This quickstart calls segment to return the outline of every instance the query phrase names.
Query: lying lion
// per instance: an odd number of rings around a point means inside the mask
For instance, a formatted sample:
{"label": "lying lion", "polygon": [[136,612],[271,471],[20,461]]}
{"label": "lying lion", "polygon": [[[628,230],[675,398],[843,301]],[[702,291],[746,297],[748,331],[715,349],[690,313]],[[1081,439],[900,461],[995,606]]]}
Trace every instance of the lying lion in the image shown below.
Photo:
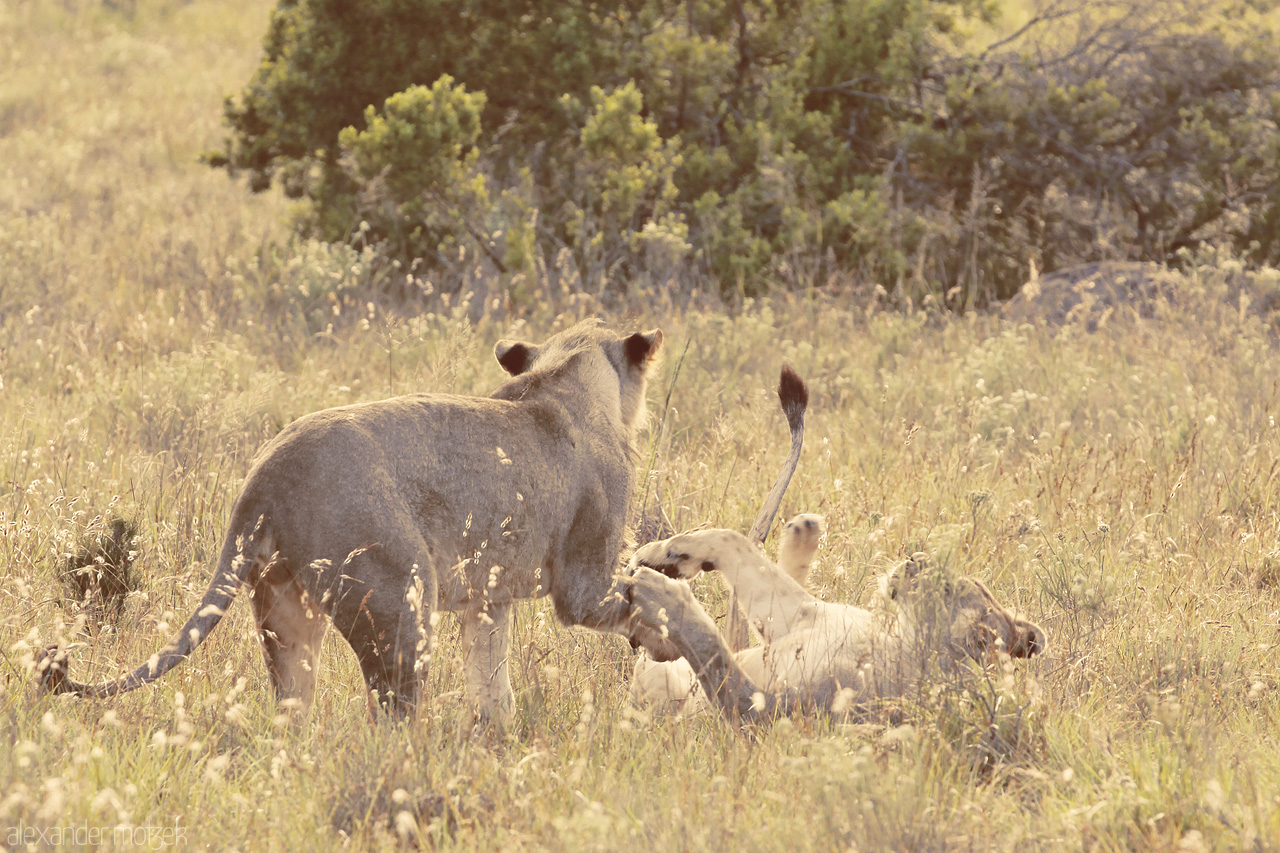
{"label": "lying lion", "polygon": [[673,578],[689,578],[706,571],[720,571],[736,592],[749,620],[765,643],[728,657],[728,645],[712,641],[683,660],[662,663],[640,658],[631,687],[634,701],[662,712],[692,713],[707,708],[709,693],[731,716],[751,716],[775,708],[800,708],[840,712],[864,708],[876,700],[900,696],[937,662],[944,667],[967,658],[980,660],[998,650],[1020,659],[1042,652],[1048,643],[1043,629],[1012,614],[976,579],[953,577],[916,554],[880,581],[880,599],[874,610],[820,601],[802,587],[803,574],[793,568],[799,558],[806,566],[812,551],[783,552],[786,570],[768,561],[747,538],[731,530],[707,529],[679,535],[641,547],[631,561],[648,587],[664,591],[652,594],[648,606],[662,609],[680,632],[709,619],[683,584],[668,580],[664,588],[644,566]]}
{"label": "lying lion", "polygon": [[784,525],[778,544],[777,567],[802,586],[806,583],[811,566],[825,528],[825,521],[821,515],[805,513],[795,516]]}

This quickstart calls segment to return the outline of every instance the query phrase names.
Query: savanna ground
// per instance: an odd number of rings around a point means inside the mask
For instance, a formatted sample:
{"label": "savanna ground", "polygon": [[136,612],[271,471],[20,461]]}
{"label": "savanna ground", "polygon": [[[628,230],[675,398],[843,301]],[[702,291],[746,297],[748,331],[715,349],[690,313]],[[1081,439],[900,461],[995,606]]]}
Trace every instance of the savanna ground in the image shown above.
{"label": "savanna ground", "polygon": [[[306,726],[287,727],[277,712],[243,601],[191,661],[153,687],[102,703],[38,696],[32,686],[33,652],[54,639],[76,639],[73,674],[103,678],[149,657],[201,597],[234,495],[256,449],[287,422],[317,408],[420,389],[483,394],[502,379],[490,347],[502,335],[537,339],[600,306],[563,293],[552,310],[509,317],[500,303],[402,317],[387,303],[350,300],[364,273],[359,253],[291,240],[278,195],[253,196],[196,158],[221,137],[219,100],[250,75],[269,8],[267,2],[7,3],[0,12],[0,424],[0,830],[7,846],[52,847],[66,830],[97,829],[106,848],[172,842],[226,849],[379,848],[406,844],[461,849],[1280,849],[1280,361],[1272,330],[1224,294],[1232,263],[1192,271],[1179,305],[1150,320],[1051,331],[998,318],[877,310],[873,298],[815,292],[723,309],[660,302],[605,314],[614,327],[663,327],[669,350],[649,394],[654,417],[640,448],[649,486],[679,528],[708,522],[746,530],[785,453],[785,425],[771,395],[780,363],[792,362],[813,389],[807,447],[783,510],[824,512],[830,525],[814,576],[826,599],[865,602],[876,574],[919,548],[980,579],[1051,634],[1047,655],[936,686],[889,717],[846,724],[802,718],[743,733],[720,719],[654,720],[628,708],[631,651],[622,640],[558,626],[544,601],[518,607],[515,634],[516,725],[504,736],[474,733],[462,699],[453,617],[442,619],[425,712],[411,725],[370,725],[353,656],[330,636],[317,701]],[[91,639],[75,631],[57,565],[115,515],[137,520],[140,582],[117,625]],[[724,609],[714,583],[697,583],[714,613]]]}

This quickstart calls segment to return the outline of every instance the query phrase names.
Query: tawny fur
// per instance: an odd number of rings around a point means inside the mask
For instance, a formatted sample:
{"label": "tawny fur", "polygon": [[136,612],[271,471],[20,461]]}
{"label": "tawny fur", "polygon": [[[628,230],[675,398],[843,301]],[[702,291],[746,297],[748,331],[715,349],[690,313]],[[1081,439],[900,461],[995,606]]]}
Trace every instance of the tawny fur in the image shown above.
{"label": "tawny fur", "polygon": [[[701,698],[699,708],[705,708],[705,694],[697,686],[697,679],[690,665],[684,660],[662,663],[656,662],[642,651],[634,666],[630,690],[634,702],[638,705],[657,709],[659,713],[680,713],[686,706],[692,694]],[[795,516],[784,525],[779,537],[776,564],[779,569],[801,585],[805,583],[825,529],[823,516],[807,513]],[[750,650],[740,650],[734,654],[740,661],[757,653]],[[737,587],[732,587],[737,600]],[[762,626],[756,625],[756,629],[759,633]]]}
{"label": "tawny fur", "polygon": [[636,616],[628,584],[613,584],[634,482],[634,433],[644,416],[645,375],[662,341],[661,331],[621,336],[584,322],[538,345],[500,340],[494,354],[513,378],[487,398],[424,393],[320,411],[292,422],[260,452],[236,502],[211,584],[195,612],[165,647],[132,673],[97,685],[74,682],[66,674],[66,650],[53,650],[39,663],[45,688],[88,696],[110,696],[154,681],[186,658],[215,627],[242,585],[248,584],[270,676],[280,698],[312,701],[321,640],[330,622],[354,649],[372,697],[399,716],[414,708],[431,650],[432,612],[438,608],[460,613],[470,699],[482,715],[503,720],[514,709],[507,662],[512,601],[549,594],[562,622],[622,633],[664,659],[681,653],[654,619]]}
{"label": "tawny fur", "polygon": [[780,569],[799,583],[805,585],[825,527],[825,521],[821,515],[806,513],[795,516],[785,524],[779,538],[776,564]]}
{"label": "tawny fur", "polygon": [[[708,694],[726,711],[737,716],[744,704],[758,710],[781,706],[841,712],[862,709],[875,700],[901,696],[934,662],[949,663],[1002,651],[1013,657],[1027,657],[1045,650],[1045,631],[1007,611],[981,582],[967,578],[952,578],[917,555],[882,580],[880,599],[872,610],[819,601],[791,576],[767,559],[739,532],[708,528],[644,545],[633,557],[633,566],[654,568],[671,577],[688,578],[705,571],[719,571],[736,591],[749,620],[760,631],[765,644],[735,654],[727,667],[721,660],[728,650],[723,642],[713,640],[678,662],[660,663],[642,657],[637,664],[632,686],[633,700],[660,712],[693,713],[708,707]],[[647,582],[663,591],[651,593],[650,600],[683,628],[706,614],[672,584],[649,578]],[[760,691],[750,702],[705,675],[703,662],[712,662],[715,673],[727,669],[738,689]]]}

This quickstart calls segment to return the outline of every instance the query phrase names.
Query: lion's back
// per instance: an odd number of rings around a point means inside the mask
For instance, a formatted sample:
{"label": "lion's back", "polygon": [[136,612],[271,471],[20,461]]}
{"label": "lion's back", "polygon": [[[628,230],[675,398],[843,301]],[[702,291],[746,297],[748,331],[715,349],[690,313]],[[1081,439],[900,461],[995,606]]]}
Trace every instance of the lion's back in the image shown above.
{"label": "lion's back", "polygon": [[[261,451],[246,481],[236,512],[268,518],[282,548],[306,560],[342,558],[345,553],[381,540],[402,540],[401,532],[421,531],[438,569],[464,565],[472,575],[467,559],[482,549],[485,567],[495,563],[511,569],[510,585],[521,590],[538,585],[534,572],[570,527],[581,501],[582,482],[590,481],[587,442],[579,441],[569,426],[539,406],[451,395],[420,394],[318,411],[291,423]],[[442,600],[462,596],[480,577],[466,579],[456,591],[453,577],[442,576]]]}

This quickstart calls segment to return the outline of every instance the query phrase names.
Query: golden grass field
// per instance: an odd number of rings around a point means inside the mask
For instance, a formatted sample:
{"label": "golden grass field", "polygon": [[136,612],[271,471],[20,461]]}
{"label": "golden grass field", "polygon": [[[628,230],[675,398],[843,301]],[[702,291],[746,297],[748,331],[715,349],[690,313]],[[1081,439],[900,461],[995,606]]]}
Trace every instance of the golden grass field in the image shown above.
{"label": "golden grass field", "polygon": [[[719,718],[653,719],[630,708],[625,690],[633,655],[622,639],[558,626],[546,601],[517,607],[515,642],[516,723],[508,733],[474,732],[462,696],[453,617],[443,618],[425,708],[414,723],[371,725],[352,653],[330,635],[316,703],[305,725],[287,726],[275,707],[245,601],[189,662],[152,687],[106,702],[36,695],[33,654],[54,640],[74,640],[73,675],[105,677],[148,658],[202,596],[235,494],[257,447],[295,417],[323,407],[417,390],[486,393],[502,380],[491,347],[502,336],[537,339],[601,308],[585,296],[515,316],[499,305],[401,317],[388,304],[344,299],[368,272],[360,253],[291,239],[282,197],[256,195],[196,159],[222,140],[220,100],[249,79],[271,4],[264,2],[0,2],[0,195],[0,837],[8,848],[184,846],[247,850],[430,848],[493,850],[1280,850],[1280,359],[1274,331],[1226,293],[1242,273],[1228,260],[1189,272],[1179,304],[1144,322],[1114,318],[1095,333],[916,310],[880,311],[870,297],[803,294],[725,308],[654,304],[604,316],[615,328],[663,327],[669,351],[650,389],[651,429],[641,438],[641,473],[678,528],[706,523],[746,530],[786,453],[786,427],[772,393],[780,364],[791,362],[812,387],[806,449],[782,512],[820,511],[829,525],[813,578],[825,599],[865,602],[876,574],[917,549],[979,579],[1050,633],[1048,654],[927,690],[891,716],[850,723],[798,718],[743,732]],[[141,589],[129,597],[118,627],[92,638],[74,631],[57,564],[116,514],[137,520]],[[724,595],[706,578],[695,585],[713,613],[723,612]]]}

